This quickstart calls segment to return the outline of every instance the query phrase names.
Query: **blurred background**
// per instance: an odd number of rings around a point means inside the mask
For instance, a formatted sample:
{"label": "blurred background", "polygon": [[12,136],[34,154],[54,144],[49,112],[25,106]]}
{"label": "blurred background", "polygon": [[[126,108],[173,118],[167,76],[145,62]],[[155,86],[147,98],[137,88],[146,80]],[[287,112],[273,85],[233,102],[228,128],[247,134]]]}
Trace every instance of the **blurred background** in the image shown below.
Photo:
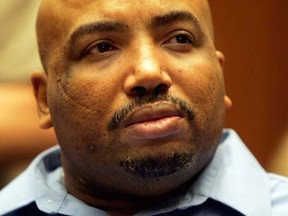
{"label": "blurred background", "polygon": [[288,0],[255,0],[251,1],[245,0],[235,0],[231,1],[223,0],[210,0],[214,21],[216,40],[216,47],[224,53],[226,57],[225,78],[227,94],[232,98],[233,104],[232,108],[227,114],[227,126],[235,129],[263,166],[269,171],[288,175],[288,12]]}
{"label": "blurred background", "polygon": [[[240,135],[248,147],[266,169],[284,175],[288,175],[288,56],[288,0],[257,0],[251,1],[235,0],[231,1],[223,0],[210,0],[214,19],[216,47],[226,55],[225,76],[227,94],[232,98],[233,106],[227,114],[226,127],[234,128]],[[34,26],[39,0],[0,0],[0,25],[2,30],[0,36],[0,188],[26,167],[35,155],[47,148],[57,143],[53,130],[40,130],[38,126],[38,117],[32,91],[29,80],[29,75],[31,71],[41,68],[37,50]]]}
{"label": "blurred background", "polygon": [[2,187],[27,166],[32,159],[40,152],[57,143],[53,130],[41,130],[38,125],[38,118],[35,101],[29,79],[31,71],[41,68],[37,50],[35,30],[35,19],[40,0],[0,0],[0,24],[1,28],[0,39],[0,188]]}

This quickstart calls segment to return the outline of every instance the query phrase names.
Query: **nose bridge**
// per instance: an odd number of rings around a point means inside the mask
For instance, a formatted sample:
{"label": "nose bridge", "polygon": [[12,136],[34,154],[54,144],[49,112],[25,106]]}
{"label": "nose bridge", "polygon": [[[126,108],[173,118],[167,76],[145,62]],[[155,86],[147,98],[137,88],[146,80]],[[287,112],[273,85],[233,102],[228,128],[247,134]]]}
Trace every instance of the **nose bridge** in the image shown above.
{"label": "nose bridge", "polygon": [[165,56],[162,49],[160,45],[155,42],[153,37],[150,32],[144,31],[139,31],[137,35],[135,36],[133,41],[129,50],[129,60],[127,60],[128,65],[127,70],[128,69],[123,88],[125,93],[130,96],[138,96],[148,94],[156,94],[163,93],[169,89],[172,83],[169,73],[166,69],[167,69],[167,64]]}
{"label": "nose bridge", "polygon": [[135,70],[136,75],[141,75],[142,73],[146,75],[157,75],[157,73],[161,73],[162,68],[161,63],[161,54],[158,52],[157,54],[157,50],[155,46],[152,42],[142,40],[139,45],[138,43],[138,48],[136,53]]}
{"label": "nose bridge", "polygon": [[131,96],[163,92],[168,90],[172,82],[165,68],[165,63],[163,55],[161,51],[161,47],[156,44],[151,40],[139,37],[140,39],[134,45],[135,49],[131,53],[131,61],[130,63],[132,67],[128,76],[125,82],[124,87],[126,94]]}

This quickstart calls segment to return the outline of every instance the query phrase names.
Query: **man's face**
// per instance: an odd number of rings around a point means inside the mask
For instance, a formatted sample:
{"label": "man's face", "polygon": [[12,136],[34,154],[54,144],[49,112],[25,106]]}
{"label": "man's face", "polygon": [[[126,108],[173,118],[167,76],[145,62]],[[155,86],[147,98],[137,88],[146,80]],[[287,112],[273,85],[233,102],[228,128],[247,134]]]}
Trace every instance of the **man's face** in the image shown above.
{"label": "man's face", "polygon": [[48,104],[49,112],[45,114],[52,117],[51,123],[54,127],[62,150],[62,160],[65,173],[69,181],[92,194],[102,190],[108,192],[126,193],[141,196],[159,195],[179,187],[200,172],[210,160],[217,146],[223,127],[225,96],[221,65],[223,57],[214,47],[208,5],[201,0],[134,0],[93,0],[48,0],[44,5],[40,14],[38,29],[40,48],[48,76],[47,80]]}

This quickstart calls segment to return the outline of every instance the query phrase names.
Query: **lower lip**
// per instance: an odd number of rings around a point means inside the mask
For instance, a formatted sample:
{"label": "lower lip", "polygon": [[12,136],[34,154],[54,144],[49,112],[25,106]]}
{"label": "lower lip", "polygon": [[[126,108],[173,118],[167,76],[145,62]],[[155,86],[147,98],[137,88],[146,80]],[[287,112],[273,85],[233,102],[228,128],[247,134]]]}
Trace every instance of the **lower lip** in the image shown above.
{"label": "lower lip", "polygon": [[143,122],[136,123],[131,125],[124,129],[128,132],[129,137],[132,138],[142,140],[146,140],[157,139],[170,136],[177,133],[181,131],[180,122],[182,118],[178,116],[170,116],[172,117],[167,117],[155,120]]}

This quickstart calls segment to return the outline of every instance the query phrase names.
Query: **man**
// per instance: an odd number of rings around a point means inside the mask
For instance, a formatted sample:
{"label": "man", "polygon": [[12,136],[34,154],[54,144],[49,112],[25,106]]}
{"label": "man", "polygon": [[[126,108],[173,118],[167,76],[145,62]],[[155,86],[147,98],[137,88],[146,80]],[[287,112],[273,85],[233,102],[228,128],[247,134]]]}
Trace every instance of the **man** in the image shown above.
{"label": "man", "polygon": [[224,55],[215,49],[213,38],[213,29],[208,2],[201,0],[144,0],[44,0],[40,8],[37,24],[37,30],[40,54],[46,73],[34,72],[32,78],[40,119],[40,126],[45,129],[54,126],[60,148],[53,148],[40,155],[25,172],[0,193],[0,215],[45,215],[49,214],[70,215],[233,215],[287,215],[288,211],[285,200],[288,196],[287,179],[273,175],[267,175],[233,131],[223,130],[224,111],[231,106],[231,101],[225,94],[222,70],[224,62]]}

